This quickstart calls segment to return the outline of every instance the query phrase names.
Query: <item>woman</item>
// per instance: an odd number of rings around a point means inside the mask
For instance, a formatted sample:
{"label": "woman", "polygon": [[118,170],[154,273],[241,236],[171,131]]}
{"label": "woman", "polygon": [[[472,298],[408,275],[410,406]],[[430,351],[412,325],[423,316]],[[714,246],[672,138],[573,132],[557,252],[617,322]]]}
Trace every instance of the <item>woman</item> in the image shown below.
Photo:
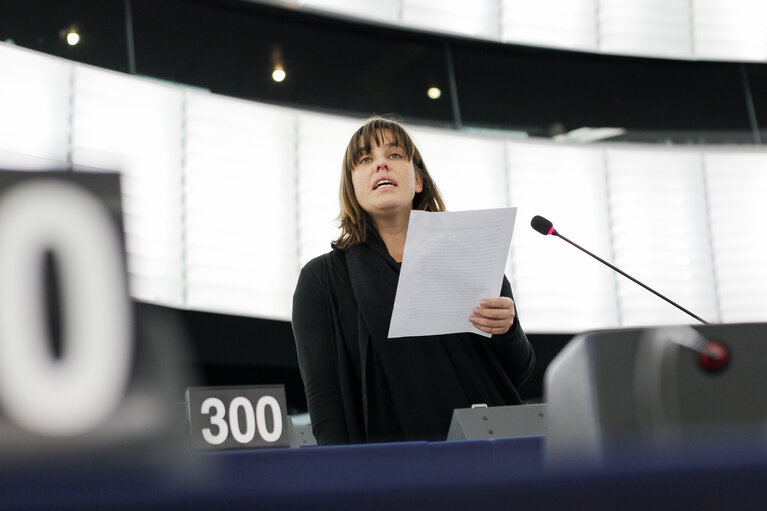
{"label": "woman", "polygon": [[319,445],[384,441],[445,440],[454,409],[481,403],[491,406],[522,403],[514,387],[523,383],[533,369],[534,353],[517,319],[509,282],[504,278],[501,297],[488,297],[466,314],[478,329],[494,335],[489,338],[467,333],[410,338],[387,339],[388,331],[411,210],[444,211],[443,202],[412,139],[396,121],[374,116],[353,135],[345,152],[341,182],[341,236],[331,244],[333,250],[308,262],[302,271],[293,297],[293,327],[314,435]]}

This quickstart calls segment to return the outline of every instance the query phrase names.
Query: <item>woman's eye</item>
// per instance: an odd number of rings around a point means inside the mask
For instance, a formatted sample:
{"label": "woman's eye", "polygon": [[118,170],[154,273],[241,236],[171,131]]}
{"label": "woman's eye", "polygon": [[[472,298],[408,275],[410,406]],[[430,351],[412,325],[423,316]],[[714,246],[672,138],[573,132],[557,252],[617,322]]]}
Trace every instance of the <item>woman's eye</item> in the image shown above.
{"label": "woman's eye", "polygon": [[360,164],[365,163],[372,161],[373,160],[369,157],[362,157],[360,160]]}
{"label": "woman's eye", "polygon": [[390,156],[390,158],[393,158],[398,159],[402,157],[400,154],[396,153],[392,153]]}

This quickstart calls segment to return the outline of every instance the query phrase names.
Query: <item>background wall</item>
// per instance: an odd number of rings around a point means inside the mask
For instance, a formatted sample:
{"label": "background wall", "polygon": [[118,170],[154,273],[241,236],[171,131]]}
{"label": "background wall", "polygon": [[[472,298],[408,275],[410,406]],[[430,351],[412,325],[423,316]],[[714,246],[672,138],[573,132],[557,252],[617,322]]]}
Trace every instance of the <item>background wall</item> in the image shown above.
{"label": "background wall", "polygon": [[[79,171],[107,168],[121,173],[131,289],[134,298],[183,311],[204,371],[211,383],[285,382],[297,410],[301,399],[289,324],[291,295],[299,268],[312,257],[327,250],[336,233],[338,171],[343,148],[354,129],[371,113],[397,112],[414,135],[452,210],[512,205],[521,208],[507,268],[523,322],[539,353],[539,368],[525,395],[540,396],[540,376],[551,357],[573,333],[593,328],[690,322],[688,317],[561,243],[535,234],[526,225],[535,213],[551,218],[559,230],[711,321],[754,321],[767,317],[767,246],[751,234],[755,220],[765,217],[767,151],[763,147],[767,76],[758,36],[733,47],[716,62],[716,46],[702,44],[701,2],[686,2],[698,22],[688,38],[694,51],[671,50],[676,60],[617,55],[613,53],[654,54],[655,41],[641,33],[632,44],[609,46],[608,2],[598,2],[597,46],[570,46],[590,53],[509,45],[517,31],[457,35],[447,25],[414,31],[415,20],[433,19],[404,1],[395,15],[370,22],[246,1],[46,1],[0,3],[0,68],[4,77],[0,99],[0,167],[29,170],[57,168]],[[504,1],[499,24],[525,20]],[[67,33],[76,28],[82,40],[74,47],[66,43]],[[287,74],[281,83],[270,76],[277,66]],[[650,25],[628,15],[628,28]],[[435,100],[425,94],[433,86],[442,91]]]}

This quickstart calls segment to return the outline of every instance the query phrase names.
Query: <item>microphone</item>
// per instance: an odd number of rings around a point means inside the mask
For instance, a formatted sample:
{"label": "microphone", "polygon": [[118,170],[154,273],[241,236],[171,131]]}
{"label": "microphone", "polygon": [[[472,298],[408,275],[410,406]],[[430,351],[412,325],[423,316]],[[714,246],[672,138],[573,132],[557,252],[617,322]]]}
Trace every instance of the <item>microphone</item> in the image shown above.
{"label": "microphone", "polygon": [[707,325],[711,324],[680,305],[673,301],[621,270],[615,266],[558,233],[554,228],[552,222],[541,216],[537,215],[532,218],[531,223],[532,228],[544,235],[552,235],[560,238],[582,251],[649,291],[687,314],[703,324]]}

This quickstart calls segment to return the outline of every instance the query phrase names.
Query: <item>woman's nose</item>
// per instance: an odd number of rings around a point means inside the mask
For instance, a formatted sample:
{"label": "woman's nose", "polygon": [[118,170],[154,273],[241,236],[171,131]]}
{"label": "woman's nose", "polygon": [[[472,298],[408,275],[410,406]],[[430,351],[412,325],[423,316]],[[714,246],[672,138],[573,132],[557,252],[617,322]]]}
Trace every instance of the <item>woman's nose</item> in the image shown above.
{"label": "woman's nose", "polygon": [[376,160],[376,170],[387,169],[388,169],[388,164],[387,160],[383,157],[378,157]]}

